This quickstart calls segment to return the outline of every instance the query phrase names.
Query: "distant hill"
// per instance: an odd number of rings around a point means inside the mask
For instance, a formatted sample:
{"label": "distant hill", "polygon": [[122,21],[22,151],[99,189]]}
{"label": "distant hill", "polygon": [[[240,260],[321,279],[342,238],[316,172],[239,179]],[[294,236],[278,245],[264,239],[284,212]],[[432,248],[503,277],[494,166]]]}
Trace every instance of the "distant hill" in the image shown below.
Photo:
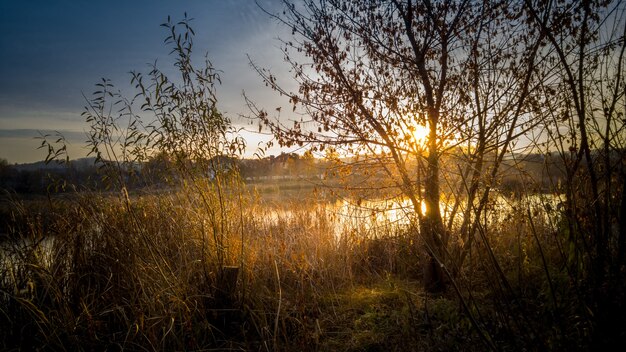
{"label": "distant hill", "polygon": [[[67,168],[67,165],[63,163],[52,162],[46,163],[43,161],[38,161],[40,162],[17,164],[11,165],[11,169],[12,168],[18,171],[29,171],[52,170],[59,170]],[[77,170],[84,170],[93,167],[95,164],[96,157],[89,157],[87,158],[83,158],[72,160],[70,161],[70,165]]]}

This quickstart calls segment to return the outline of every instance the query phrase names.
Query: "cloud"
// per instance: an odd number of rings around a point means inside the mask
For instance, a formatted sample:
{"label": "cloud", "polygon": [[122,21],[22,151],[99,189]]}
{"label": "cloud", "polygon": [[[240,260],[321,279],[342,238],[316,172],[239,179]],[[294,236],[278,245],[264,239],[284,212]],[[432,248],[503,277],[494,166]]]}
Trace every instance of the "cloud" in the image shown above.
{"label": "cloud", "polygon": [[44,135],[50,135],[52,139],[59,134],[65,137],[66,141],[73,143],[84,143],[87,139],[85,132],[72,131],[66,130],[58,130],[58,131],[46,129],[42,130],[32,129],[0,129],[0,139],[34,139],[40,137]]}

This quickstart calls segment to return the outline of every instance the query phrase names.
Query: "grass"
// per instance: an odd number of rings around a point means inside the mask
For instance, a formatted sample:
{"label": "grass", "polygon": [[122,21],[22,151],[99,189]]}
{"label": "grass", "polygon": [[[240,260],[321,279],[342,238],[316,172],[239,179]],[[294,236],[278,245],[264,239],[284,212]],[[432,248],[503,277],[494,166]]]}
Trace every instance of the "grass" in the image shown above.
{"label": "grass", "polygon": [[[115,350],[414,351],[486,350],[478,333],[453,291],[434,296],[421,291],[420,251],[406,228],[386,226],[386,236],[362,237],[363,227],[339,226],[328,204],[300,199],[278,202],[272,197],[264,198],[234,184],[220,191],[209,183],[189,185],[174,192],[115,197],[81,192],[70,198],[31,201],[9,200],[7,229],[12,240],[3,242],[0,295],[0,350]],[[529,225],[506,220],[492,226],[501,235],[493,238],[493,247],[516,295],[497,290],[484,248],[477,246],[461,276],[462,292],[480,329],[502,350],[530,349],[540,346],[555,350],[581,342],[592,332],[583,308],[577,305],[566,276],[558,267],[550,266],[553,286],[547,284],[534,239],[528,234]],[[557,256],[555,246],[544,248],[550,258]],[[548,234],[548,224],[537,224],[536,229]],[[234,281],[228,277],[229,268],[238,268]],[[514,231],[525,231],[520,239]],[[525,336],[535,336],[535,340],[523,340]],[[556,305],[550,300],[554,291]]]}

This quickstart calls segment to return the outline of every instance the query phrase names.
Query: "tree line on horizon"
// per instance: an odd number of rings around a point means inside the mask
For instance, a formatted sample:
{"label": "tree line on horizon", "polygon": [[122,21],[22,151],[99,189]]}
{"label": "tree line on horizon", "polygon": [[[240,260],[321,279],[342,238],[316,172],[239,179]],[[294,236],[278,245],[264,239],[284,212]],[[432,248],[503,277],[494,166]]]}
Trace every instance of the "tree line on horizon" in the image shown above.
{"label": "tree line on horizon", "polygon": [[[63,192],[78,190],[111,190],[111,184],[106,182],[106,162],[101,161],[97,163],[95,158],[82,158],[63,163],[48,164],[43,162],[16,164],[10,164],[4,159],[0,160],[0,190],[22,194],[41,194]],[[324,186],[322,180],[337,179],[342,173],[345,180],[361,176],[368,171],[369,165],[362,165],[348,162],[348,166],[322,158],[315,158],[310,152],[303,155],[284,152],[276,156],[272,155],[261,158],[224,158],[221,163],[236,172],[243,182],[253,184],[259,182],[278,180],[312,180],[320,186]],[[561,161],[547,158],[541,154],[518,155],[516,161],[507,165],[502,173],[498,188],[504,195],[552,191],[550,185],[564,182],[565,176],[563,170],[564,166]],[[125,185],[129,190],[176,186],[173,162],[161,154],[155,158],[145,162],[127,166]],[[386,176],[381,173],[371,175],[378,182]],[[447,161],[455,166],[459,165],[455,162]],[[211,176],[208,169],[206,176]],[[350,161],[351,157],[343,160]]]}

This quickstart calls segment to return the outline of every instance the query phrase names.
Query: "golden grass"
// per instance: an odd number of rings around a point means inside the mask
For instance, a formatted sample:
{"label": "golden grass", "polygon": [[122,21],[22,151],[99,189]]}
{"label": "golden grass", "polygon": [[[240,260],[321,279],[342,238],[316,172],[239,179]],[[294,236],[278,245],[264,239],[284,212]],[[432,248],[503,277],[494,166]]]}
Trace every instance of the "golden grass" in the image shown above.
{"label": "golden grass", "polygon": [[[169,193],[114,197],[97,194],[79,193],[70,198],[33,203],[12,201],[13,226],[11,235],[22,240],[5,242],[0,278],[2,349],[103,350],[321,350],[371,351],[481,350],[485,348],[453,294],[431,298],[420,290],[419,252],[409,230],[387,227],[385,237],[362,238],[363,227],[337,227],[337,219],[327,208],[328,204],[303,197],[289,201],[264,198],[235,183],[219,189],[209,183],[197,183]],[[526,225],[509,221],[493,224],[498,233],[490,238],[511,282],[524,279],[516,289],[548,294],[536,250]],[[472,304],[471,308],[498,341],[509,346],[519,341],[496,333],[517,329],[488,325],[492,317],[502,317],[482,252],[479,246],[460,279]],[[559,300],[563,300],[569,289],[565,278],[554,268]],[[227,271],[235,266],[239,272],[235,282],[229,282]],[[550,226],[538,223],[535,227],[546,233]],[[541,305],[534,310],[543,312],[551,307]],[[525,231],[521,239],[512,231]],[[508,324],[508,318],[492,321]],[[539,287],[528,280],[537,280]]]}

